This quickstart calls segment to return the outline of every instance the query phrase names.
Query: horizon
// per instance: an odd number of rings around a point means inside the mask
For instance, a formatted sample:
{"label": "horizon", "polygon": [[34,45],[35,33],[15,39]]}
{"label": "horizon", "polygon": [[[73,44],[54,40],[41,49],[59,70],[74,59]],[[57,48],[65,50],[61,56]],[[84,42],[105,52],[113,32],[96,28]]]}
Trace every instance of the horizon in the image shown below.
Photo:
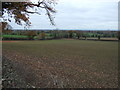
{"label": "horizon", "polygon": [[11,29],[14,30],[36,30],[34,31],[41,30],[45,31],[49,30],[47,31],[52,30],[60,30],[67,31],[71,30],[76,31],[76,30],[81,31],[120,31],[118,30],[106,30],[108,29],[104,30],[102,30],[98,29],[100,30],[97,30],[93,29],[95,30],[89,29]]}

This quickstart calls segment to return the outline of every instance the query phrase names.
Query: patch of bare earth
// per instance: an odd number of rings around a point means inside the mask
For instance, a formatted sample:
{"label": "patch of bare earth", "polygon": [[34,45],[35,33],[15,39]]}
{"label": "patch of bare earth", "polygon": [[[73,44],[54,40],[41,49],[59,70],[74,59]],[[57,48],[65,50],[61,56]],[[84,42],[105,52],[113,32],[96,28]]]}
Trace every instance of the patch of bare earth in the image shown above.
{"label": "patch of bare earth", "polygon": [[[60,78],[58,74],[56,69],[50,66],[49,67],[49,63],[45,63],[42,61],[46,59],[44,57],[42,58],[38,58],[34,57],[26,56],[20,53],[16,52],[15,51],[13,55],[13,53],[5,52],[4,56],[8,58],[5,59],[9,60],[6,62],[10,62],[12,65],[12,69],[13,67],[15,71],[16,69],[16,73],[20,76],[20,78],[26,82],[27,82],[26,85],[30,85],[29,86],[34,88],[37,87],[37,88],[42,87],[64,87],[65,83],[65,79],[64,77]],[[11,85],[11,87],[16,87],[13,85]],[[2,85],[5,87],[6,87],[6,85]],[[21,87],[23,87],[22,85]]]}
{"label": "patch of bare earth", "polygon": [[[78,67],[78,66],[72,63],[67,62],[63,60],[62,60],[58,62],[54,62],[52,65],[50,62],[46,62],[47,58],[45,57],[38,58],[38,57],[25,55],[21,53],[14,51],[9,52],[9,51],[5,50],[7,51],[3,51],[4,58],[5,57],[8,61],[6,62],[10,62],[12,65],[13,71],[14,69],[18,77],[14,77],[16,78],[20,78],[17,82],[16,81],[14,82],[18,85],[11,85],[10,87],[27,87],[25,86],[36,88],[65,88],[63,87],[71,88],[69,87],[76,88],[74,87],[79,88],[77,87],[82,88],[99,88],[108,87],[106,88],[113,87],[117,87],[117,84],[115,83],[111,83],[113,81],[98,81],[103,79],[102,78],[102,77],[106,78],[110,78],[110,76],[109,75],[104,73],[104,72],[99,73],[95,72],[94,73],[87,70],[88,69]],[[21,86],[18,84],[22,82],[20,81],[21,79],[24,83],[24,85],[22,86],[21,84]],[[117,76],[114,80],[114,82],[117,82]],[[3,83],[4,84],[3,87],[8,87],[7,85]],[[59,66],[62,68],[57,68],[57,66]],[[111,82],[110,83],[106,83],[109,82]]]}

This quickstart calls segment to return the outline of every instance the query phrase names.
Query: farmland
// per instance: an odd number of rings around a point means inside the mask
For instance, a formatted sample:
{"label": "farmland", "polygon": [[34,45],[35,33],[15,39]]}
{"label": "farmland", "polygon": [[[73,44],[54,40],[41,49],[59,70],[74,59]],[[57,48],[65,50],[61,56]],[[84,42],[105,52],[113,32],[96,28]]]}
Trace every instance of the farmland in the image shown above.
{"label": "farmland", "polygon": [[27,87],[27,85],[31,87],[42,88],[114,88],[118,87],[118,75],[117,77],[118,71],[118,42],[106,41],[93,41],[81,40],[65,39],[62,39],[58,40],[51,40],[31,41],[25,41],[3,42],[3,57],[5,57],[11,65],[13,69],[21,79],[21,81],[25,81],[26,86],[22,85],[20,86],[16,84],[20,84],[19,81],[12,83],[11,87]]}

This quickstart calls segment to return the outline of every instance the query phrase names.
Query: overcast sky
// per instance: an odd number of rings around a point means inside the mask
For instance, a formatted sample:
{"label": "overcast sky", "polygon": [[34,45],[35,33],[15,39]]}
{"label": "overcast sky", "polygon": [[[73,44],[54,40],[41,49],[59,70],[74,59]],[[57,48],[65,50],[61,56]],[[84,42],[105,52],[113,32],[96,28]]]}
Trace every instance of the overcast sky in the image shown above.
{"label": "overcast sky", "polygon": [[[49,21],[48,17],[46,16],[44,12],[40,13],[42,14],[41,16],[37,15],[30,15],[30,20],[32,23],[32,27],[31,25],[30,29],[57,29],[55,28],[62,29],[73,29],[96,30],[117,30],[118,28],[118,1],[120,0],[59,0],[57,5],[55,7],[57,11],[57,13],[55,15],[55,20],[56,26],[52,26]],[[14,29],[24,29],[24,26],[18,26],[17,24],[13,23],[11,23]],[[34,0],[36,1],[38,0]]]}

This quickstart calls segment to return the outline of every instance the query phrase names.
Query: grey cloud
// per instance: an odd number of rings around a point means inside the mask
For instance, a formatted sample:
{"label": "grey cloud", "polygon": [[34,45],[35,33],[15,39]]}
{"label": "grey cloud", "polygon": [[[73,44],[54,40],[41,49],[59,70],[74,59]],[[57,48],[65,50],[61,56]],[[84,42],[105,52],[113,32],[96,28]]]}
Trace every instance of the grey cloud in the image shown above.
{"label": "grey cloud", "polygon": [[[56,23],[58,28],[63,29],[61,28],[72,29],[117,29],[117,18],[118,20],[117,15],[118,17],[117,12],[117,4],[115,1],[114,3],[110,2],[106,3],[107,2],[99,2],[101,3],[94,2],[96,3],[93,2],[89,3],[79,4],[74,5],[66,3],[61,3],[57,5],[59,6],[56,6],[56,8],[58,11],[55,16],[56,17],[55,20]],[[32,17],[31,15],[31,19],[33,26],[30,28],[56,28],[52,26],[51,26],[48,19],[45,15],[39,16],[33,15]],[[18,26],[14,26],[15,28]]]}

